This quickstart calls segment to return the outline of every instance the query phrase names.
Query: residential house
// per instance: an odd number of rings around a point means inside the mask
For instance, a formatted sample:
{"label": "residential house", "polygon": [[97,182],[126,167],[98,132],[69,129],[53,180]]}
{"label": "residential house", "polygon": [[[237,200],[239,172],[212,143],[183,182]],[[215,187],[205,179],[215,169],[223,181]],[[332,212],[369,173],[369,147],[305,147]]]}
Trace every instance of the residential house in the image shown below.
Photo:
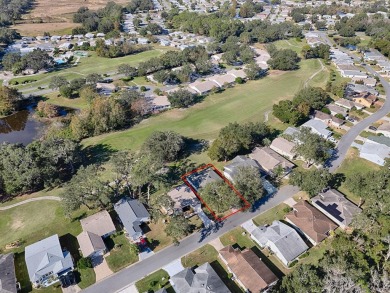
{"label": "residential house", "polygon": [[196,191],[197,191],[201,188],[205,187],[207,184],[218,181],[222,181],[223,180],[219,174],[214,170],[212,168],[208,168],[192,174],[187,177],[187,180]]}
{"label": "residential house", "polygon": [[203,95],[208,93],[214,89],[215,88],[219,88],[219,85],[216,83],[210,80],[205,80],[207,81],[200,81],[202,82],[197,81],[193,83],[189,84],[189,87],[197,92],[197,94]]}
{"label": "residential house", "polygon": [[385,136],[369,136],[366,140],[360,149],[360,157],[372,162],[380,166],[384,166],[387,158],[390,158],[390,138]]}
{"label": "residential house", "polygon": [[291,172],[291,170],[296,166],[294,164],[273,150],[268,147],[264,147],[260,148],[256,147],[249,156],[250,158],[254,160],[260,165],[263,170],[272,175],[278,171],[277,169],[281,168],[281,171],[286,175]]}
{"label": "residential house", "polygon": [[297,227],[301,233],[305,235],[308,240],[314,245],[316,245],[326,239],[329,235],[329,233],[337,228],[337,225],[317,209],[310,204],[306,201],[300,201],[293,206],[293,211],[292,211],[286,215],[285,220]]}
{"label": "residential house", "polygon": [[[176,214],[180,214],[189,209],[194,208],[198,205],[200,204],[200,202],[198,198],[186,184],[183,184],[176,187],[167,193],[167,194],[172,200],[174,204],[172,212]],[[162,209],[165,209],[168,213],[171,211],[169,211],[164,208]]]}
{"label": "residential house", "polygon": [[218,74],[209,78],[210,81],[215,83],[220,87],[224,87],[224,86],[233,84],[235,81],[235,77],[232,75],[228,74],[224,74],[220,75]]}
{"label": "residential house", "polygon": [[230,293],[230,290],[226,286],[218,275],[214,270],[209,263],[206,263],[193,270],[189,268],[183,270],[170,278],[170,282],[173,288],[176,293],[200,293],[198,292],[207,293]]}
{"label": "residential house", "polygon": [[360,95],[352,96],[351,98],[354,102],[364,106],[368,108],[372,106],[374,102],[373,103],[372,99],[367,99],[368,95],[366,94],[358,94]]}
{"label": "residential house", "polygon": [[303,126],[300,127],[305,127],[309,128],[312,132],[317,134],[326,139],[328,139],[332,134],[332,132],[327,129],[328,126],[323,122],[318,120],[312,119],[301,125]]}
{"label": "residential house", "polygon": [[122,223],[126,233],[126,236],[130,238],[130,240],[135,241],[139,240],[143,236],[143,232],[141,226],[142,223],[150,222],[150,216],[144,205],[137,200],[123,198],[114,205],[114,209],[118,215],[121,222]]}
{"label": "residential house", "polygon": [[323,122],[330,126],[339,127],[345,123],[345,121],[329,114],[319,111],[315,111],[313,118],[314,120],[318,120]]}
{"label": "residential house", "polygon": [[96,84],[96,88],[101,94],[106,95],[110,95],[114,92],[116,92],[117,88],[114,83],[103,83],[99,82],[97,83]]}
{"label": "residential house", "polygon": [[17,293],[18,289],[20,285],[17,281],[16,277],[14,260],[14,256],[13,252],[8,254],[0,254],[0,293]]}
{"label": "residential house", "polygon": [[288,158],[288,159],[292,160],[295,158],[296,154],[294,150],[296,143],[289,141],[286,139],[282,137],[276,137],[272,142],[270,146],[270,148],[278,153],[283,156]]}
{"label": "residential house", "polygon": [[260,168],[256,161],[253,160],[244,156],[236,156],[231,162],[231,163],[225,166],[224,169],[224,176],[232,182],[234,182],[234,178],[237,174],[240,167],[251,167],[258,170],[259,172],[259,177],[260,175]]}
{"label": "residential house", "polygon": [[251,238],[263,248],[267,248],[273,252],[280,260],[286,267],[293,261],[306,251],[309,247],[305,243],[299,235],[298,232],[291,227],[279,221],[275,221],[269,226],[261,226],[254,229],[251,233]]}
{"label": "residential house", "polygon": [[346,91],[347,95],[356,94],[368,93],[372,95],[377,96],[379,95],[379,92],[373,88],[365,85],[349,83],[346,88]]}
{"label": "residential house", "polygon": [[49,286],[59,281],[59,277],[74,269],[74,264],[70,252],[63,250],[60,244],[58,235],[53,235],[30,245],[25,248],[25,260],[29,277],[34,287],[44,286],[45,287]]}
{"label": "residential house", "polygon": [[148,99],[149,107],[148,111],[151,112],[160,112],[169,109],[171,106],[171,104],[167,96],[157,96],[153,95]]}
{"label": "residential house", "polygon": [[85,257],[89,257],[92,258],[104,255],[106,251],[106,247],[104,243],[103,239],[115,233],[116,229],[111,217],[108,212],[104,210],[79,221],[83,230],[77,237],[82,255]]}
{"label": "residential house", "polygon": [[377,129],[377,133],[380,133],[384,135],[385,136],[390,138],[390,122],[383,122]]}
{"label": "residential house", "polygon": [[297,135],[298,135],[300,131],[299,130],[298,128],[292,127],[290,126],[286,128],[286,129],[283,133],[284,136],[288,136],[292,138],[293,138]]}
{"label": "residential house", "polygon": [[351,110],[355,107],[358,110],[360,110],[364,108],[364,105],[357,103],[353,101],[347,99],[341,98],[335,102],[335,105],[346,108],[346,109]]}
{"label": "residential house", "polygon": [[271,287],[277,283],[278,279],[276,276],[267,266],[252,250],[248,249],[243,250],[235,249],[231,246],[227,246],[219,251],[219,256],[226,265],[231,273],[234,275],[236,281],[248,292],[261,292]]}
{"label": "residential house", "polygon": [[330,104],[326,106],[330,111],[333,116],[334,116],[338,114],[343,115],[341,116],[346,117],[348,114],[348,110],[343,107],[334,104]]}
{"label": "residential house", "polygon": [[343,229],[347,228],[350,224],[352,220],[355,215],[361,212],[361,209],[347,199],[338,191],[334,189],[328,189],[327,191],[323,192],[316,196],[311,199],[311,203],[319,210],[323,213],[329,218]]}
{"label": "residential house", "polygon": [[227,70],[227,74],[229,74],[235,77],[236,78],[241,77],[239,78],[246,79],[247,77],[247,75],[244,70],[240,69],[233,69],[228,71]]}
{"label": "residential house", "polygon": [[383,56],[379,51],[372,49],[370,51],[364,52],[364,59],[368,61],[375,61],[379,59],[383,58]]}
{"label": "residential house", "polygon": [[375,78],[368,77],[366,78],[353,77],[352,80],[354,83],[363,82],[364,85],[367,86],[371,87],[375,87],[377,82]]}

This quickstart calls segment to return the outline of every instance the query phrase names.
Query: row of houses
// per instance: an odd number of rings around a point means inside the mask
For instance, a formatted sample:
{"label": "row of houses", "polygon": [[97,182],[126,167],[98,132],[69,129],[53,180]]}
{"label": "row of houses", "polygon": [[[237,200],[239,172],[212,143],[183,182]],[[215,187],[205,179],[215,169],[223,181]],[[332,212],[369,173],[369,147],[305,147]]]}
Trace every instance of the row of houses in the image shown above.
{"label": "row of houses", "polygon": [[390,61],[378,51],[374,49],[370,49],[370,51],[365,52],[363,58],[364,56],[364,60],[371,62],[374,62],[382,69],[378,72],[382,75],[385,76],[389,76],[390,74]]}

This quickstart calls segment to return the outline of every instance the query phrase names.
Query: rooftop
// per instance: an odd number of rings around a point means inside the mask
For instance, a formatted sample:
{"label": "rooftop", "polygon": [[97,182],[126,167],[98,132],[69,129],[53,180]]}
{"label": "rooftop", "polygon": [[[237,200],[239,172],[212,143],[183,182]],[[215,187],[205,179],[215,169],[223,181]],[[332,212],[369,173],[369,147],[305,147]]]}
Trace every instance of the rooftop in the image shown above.
{"label": "rooftop", "polygon": [[83,231],[87,231],[93,233],[102,237],[103,236],[107,234],[111,233],[116,230],[113,222],[109,213],[105,210],[80,220],[80,223],[82,227]]}

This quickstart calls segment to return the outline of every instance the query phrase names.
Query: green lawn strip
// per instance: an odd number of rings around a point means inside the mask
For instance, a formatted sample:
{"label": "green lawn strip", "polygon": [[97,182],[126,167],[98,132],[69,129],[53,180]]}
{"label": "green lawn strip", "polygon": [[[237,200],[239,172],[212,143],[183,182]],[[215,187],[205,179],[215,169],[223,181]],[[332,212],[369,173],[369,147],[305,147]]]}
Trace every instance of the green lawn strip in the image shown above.
{"label": "green lawn strip", "polygon": [[189,268],[196,266],[199,266],[207,262],[211,263],[212,262],[217,260],[218,258],[218,253],[216,249],[212,246],[209,244],[207,244],[185,256],[181,259],[182,265]]}
{"label": "green lawn strip", "polygon": [[80,278],[81,280],[78,284],[78,286],[82,289],[84,289],[90,286],[96,282],[96,277],[95,272],[93,268],[87,268],[85,269],[79,269],[78,272],[80,274]]}
{"label": "green lawn strip", "polygon": [[198,139],[213,139],[221,128],[232,122],[264,121],[264,112],[271,110],[273,104],[283,99],[292,98],[294,94],[303,86],[303,81],[310,77],[315,72],[319,70],[320,66],[317,60],[305,60],[301,62],[301,69],[296,71],[284,73],[267,77],[256,81],[250,81],[243,85],[238,85],[221,93],[208,96],[203,102],[186,109],[174,109],[152,117],[135,126],[128,130],[103,135],[87,139],[83,141],[84,146],[100,144],[110,146],[115,149],[138,149],[147,137],[155,131],[169,130],[174,131],[186,136]]}
{"label": "green lawn strip", "polygon": [[109,237],[109,238],[105,239],[107,248],[110,252],[110,255],[106,257],[107,264],[113,272],[116,272],[138,261],[138,255],[131,251],[130,243],[123,233],[119,233]]}
{"label": "green lawn strip", "polygon": [[165,270],[161,269],[157,271],[138,281],[135,284],[137,288],[140,293],[149,292],[155,292],[162,288],[166,288],[170,287],[169,279],[169,275],[168,274]]}
{"label": "green lawn strip", "polygon": [[250,238],[249,233],[245,231],[242,227],[238,227],[226,233],[219,238],[224,246],[233,245],[238,245],[241,249],[254,247],[256,245],[252,239]]}
{"label": "green lawn strip", "polygon": [[270,224],[275,220],[279,220],[283,219],[285,214],[286,214],[286,210],[289,206],[283,203],[261,214],[253,219],[254,224],[257,226],[265,225],[266,224]]}

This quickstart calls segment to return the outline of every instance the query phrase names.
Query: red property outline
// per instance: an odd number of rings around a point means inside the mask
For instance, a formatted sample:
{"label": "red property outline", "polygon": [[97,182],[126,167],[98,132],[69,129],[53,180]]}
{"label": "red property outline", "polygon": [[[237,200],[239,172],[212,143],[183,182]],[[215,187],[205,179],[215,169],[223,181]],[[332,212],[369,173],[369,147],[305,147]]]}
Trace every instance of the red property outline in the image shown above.
{"label": "red property outline", "polygon": [[[216,221],[222,221],[235,214],[239,212],[243,211],[247,209],[251,206],[250,204],[243,196],[233,185],[213,164],[207,164],[188,172],[181,176],[181,178],[183,181],[192,191],[210,212],[213,216]],[[245,204],[242,208],[225,216],[221,218],[217,216],[215,212],[211,209],[199,194],[192,185],[188,182],[187,177],[192,174],[196,173],[209,168],[210,168],[218,174],[229,186],[236,194]]]}

